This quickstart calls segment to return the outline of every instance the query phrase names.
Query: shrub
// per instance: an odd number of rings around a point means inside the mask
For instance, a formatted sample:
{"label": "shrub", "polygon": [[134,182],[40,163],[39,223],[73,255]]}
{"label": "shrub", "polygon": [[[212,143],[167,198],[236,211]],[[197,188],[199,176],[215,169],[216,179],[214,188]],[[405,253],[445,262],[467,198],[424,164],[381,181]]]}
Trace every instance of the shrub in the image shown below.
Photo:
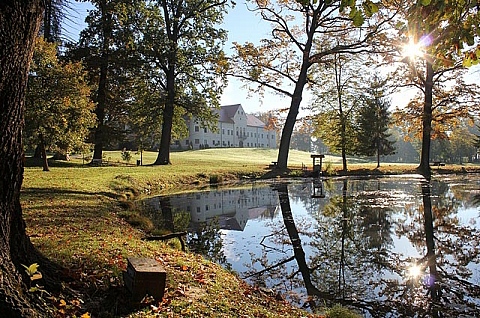
{"label": "shrub", "polygon": [[124,150],[121,152],[122,160],[123,160],[128,163],[131,161],[132,157],[131,153],[129,152],[131,151]]}

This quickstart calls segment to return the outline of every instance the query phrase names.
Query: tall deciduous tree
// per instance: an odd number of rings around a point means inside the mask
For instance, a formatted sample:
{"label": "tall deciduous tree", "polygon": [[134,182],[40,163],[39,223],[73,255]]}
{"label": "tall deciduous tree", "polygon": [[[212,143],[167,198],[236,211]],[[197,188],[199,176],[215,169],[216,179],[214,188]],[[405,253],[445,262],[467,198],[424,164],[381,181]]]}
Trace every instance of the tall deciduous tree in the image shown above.
{"label": "tall deciduous tree", "polygon": [[29,301],[29,294],[21,275],[24,271],[20,263],[29,264],[29,258],[37,254],[34,248],[26,234],[20,202],[20,189],[22,184],[24,164],[24,157],[22,141],[22,136],[24,109],[24,99],[30,62],[33,54],[35,37],[37,36],[45,2],[37,0],[7,0],[0,3],[0,160],[0,265],[0,316],[5,317],[41,317]]}
{"label": "tall deciduous tree", "polygon": [[90,130],[95,125],[95,118],[93,113],[94,105],[90,100],[90,89],[85,80],[85,75],[81,63],[65,63],[58,60],[57,55],[57,46],[52,43],[47,43],[41,38],[37,38],[35,51],[27,88],[26,101],[26,127],[25,132],[26,142],[32,146],[39,145],[41,150],[43,162],[43,171],[49,171],[46,149],[54,150],[66,154],[73,150],[82,148]]}
{"label": "tall deciduous tree", "polygon": [[394,145],[395,141],[390,139],[391,134],[388,132],[390,123],[391,122],[389,113],[390,101],[386,99],[384,86],[386,82],[375,79],[371,85],[371,88],[367,90],[362,99],[363,104],[359,107],[358,116],[356,122],[356,139],[355,152],[360,155],[372,156],[376,155],[378,169],[380,166],[380,156],[393,154],[395,151]]}
{"label": "tall deciduous tree", "polygon": [[136,2],[127,4],[122,0],[94,0],[95,9],[90,11],[86,19],[88,27],[80,33],[80,44],[70,52],[74,59],[81,59],[88,70],[91,82],[96,88],[95,92],[92,97],[96,105],[95,113],[97,117],[97,125],[93,135],[94,150],[93,159],[101,160],[104,148],[121,136],[119,129],[123,127],[126,103],[128,97],[128,72],[130,60],[128,54],[131,45],[127,20],[128,16],[127,12],[136,9]]}
{"label": "tall deciduous tree", "polygon": [[[231,75],[259,86],[253,89],[260,92],[266,88],[270,89],[291,99],[289,110],[282,133],[278,157],[278,169],[283,170],[287,168],[288,155],[291,137],[299,112],[305,86],[310,82],[310,70],[313,65],[325,63],[334,54],[354,54],[374,50],[369,45],[371,41],[379,41],[381,37],[381,31],[387,19],[380,18],[384,11],[380,10],[377,4],[370,0],[360,1],[358,6],[357,1],[341,0],[334,1],[330,0],[267,1],[253,0],[254,7],[252,11],[259,12],[264,20],[272,24],[272,38],[263,40],[259,46],[248,43],[235,45],[236,54],[231,61],[235,66]],[[364,19],[375,15],[377,20]]]}
{"label": "tall deciduous tree", "polygon": [[[404,44],[411,43],[421,46],[422,54],[406,59],[412,71],[411,79],[419,85],[423,93],[422,112],[422,146],[420,162],[417,171],[428,178],[431,174],[429,163],[430,159],[430,146],[432,134],[432,121],[434,117],[434,90],[444,74],[450,70],[477,63],[480,52],[480,48],[472,48],[475,44],[475,37],[480,31],[479,25],[478,6],[476,1],[469,1],[420,0],[407,3],[402,3],[402,7],[407,8],[406,17],[408,23],[401,27],[401,33],[406,39]],[[419,60],[425,64],[419,66]]]}
{"label": "tall deciduous tree", "polygon": [[219,102],[225,81],[225,70],[227,66],[222,49],[222,45],[226,38],[226,33],[223,29],[217,28],[217,24],[221,23],[227,7],[227,0],[204,1],[200,0],[159,0],[146,3],[146,9],[142,12],[144,16],[140,17],[138,31],[138,49],[144,62],[142,69],[144,77],[150,82],[146,87],[156,94],[159,98],[156,102],[162,117],[155,120],[162,122],[161,135],[158,155],[154,164],[159,165],[170,164],[170,149],[172,138],[172,129],[176,117],[183,114],[203,118],[212,118],[211,107],[219,106]]}
{"label": "tall deciduous tree", "polygon": [[347,154],[353,154],[355,149],[355,138],[354,121],[359,104],[360,89],[359,64],[355,63],[344,55],[340,54],[334,54],[330,63],[326,67],[325,72],[318,72],[315,74],[316,94],[316,100],[313,108],[318,114],[314,121],[315,128],[314,135],[319,138],[333,151],[340,153],[342,157],[343,172],[347,172]]}

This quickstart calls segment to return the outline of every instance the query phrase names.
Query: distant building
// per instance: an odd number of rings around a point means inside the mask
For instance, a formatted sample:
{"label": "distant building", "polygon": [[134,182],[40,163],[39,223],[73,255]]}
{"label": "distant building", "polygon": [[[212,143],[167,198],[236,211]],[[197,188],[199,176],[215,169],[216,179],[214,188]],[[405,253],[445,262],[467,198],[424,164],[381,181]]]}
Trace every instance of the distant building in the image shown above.
{"label": "distant building", "polygon": [[199,123],[194,118],[187,121],[187,125],[189,133],[186,139],[176,141],[174,147],[186,149],[187,148],[193,149],[212,148],[236,147],[257,148],[276,148],[276,130],[266,130],[266,124],[256,117],[245,113],[240,103],[235,105],[223,106],[219,109],[213,110],[218,113],[218,122],[216,131],[211,131],[207,128],[200,127]]}
{"label": "distant building", "polygon": [[[252,219],[260,219],[264,218],[273,219],[278,212],[279,203],[278,193],[267,186],[254,186],[250,187],[244,187],[225,189],[219,189],[196,193],[189,193],[167,197],[156,197],[146,200],[146,210],[152,209],[152,219],[155,224],[163,224],[162,219],[163,215],[170,215],[182,212],[186,212],[190,214],[190,228],[194,229],[199,227],[201,223],[208,223],[218,218],[219,225],[221,229],[243,231],[248,221]],[[161,210],[166,207],[172,209],[167,213]],[[167,200],[162,204],[161,200]]]}

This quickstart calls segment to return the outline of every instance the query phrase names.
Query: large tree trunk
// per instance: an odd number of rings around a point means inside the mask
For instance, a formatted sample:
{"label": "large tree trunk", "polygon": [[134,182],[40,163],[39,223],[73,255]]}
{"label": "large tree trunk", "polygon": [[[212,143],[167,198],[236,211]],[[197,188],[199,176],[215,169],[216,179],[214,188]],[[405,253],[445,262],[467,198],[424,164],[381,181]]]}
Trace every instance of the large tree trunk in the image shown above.
{"label": "large tree trunk", "polygon": [[167,91],[168,97],[165,105],[163,114],[162,131],[159,153],[155,162],[154,161],[154,165],[164,165],[171,164],[170,159],[170,148],[172,132],[174,111],[175,99],[175,78],[174,69],[175,68],[171,67],[167,75]]}
{"label": "large tree trunk", "polygon": [[171,136],[171,132],[173,125],[174,106],[167,103],[164,110],[163,115],[162,132],[159,152],[156,160],[153,165],[166,165],[171,164],[170,159],[170,150]]}
{"label": "large tree trunk", "polygon": [[307,81],[307,75],[308,69],[311,65],[308,59],[309,54],[304,54],[304,60],[302,66],[295,88],[292,98],[288,114],[282,131],[277,160],[277,169],[281,171],[287,169],[289,150],[291,138],[296,121],[299,111],[300,106],[302,99],[303,90],[305,85]]}
{"label": "large tree trunk", "polygon": [[417,168],[418,172],[428,179],[430,178],[431,174],[430,163],[430,149],[431,139],[432,117],[433,88],[433,77],[434,73],[433,66],[427,59],[426,66],[425,96],[423,115],[422,122],[422,146],[421,153],[420,164]]}
{"label": "large tree trunk", "polygon": [[21,276],[20,263],[28,260],[28,253],[34,248],[26,235],[20,203],[20,191],[23,177],[24,159],[22,140],[22,131],[24,123],[24,99],[28,72],[34,47],[34,40],[37,34],[43,11],[43,0],[1,0],[0,5],[0,109],[0,215],[0,317],[36,317],[41,316],[33,309]]}
{"label": "large tree trunk", "polygon": [[45,142],[42,134],[40,134],[40,146],[39,144],[41,155],[42,161],[43,171],[49,171],[48,160],[46,151]]}
{"label": "large tree trunk", "polygon": [[302,63],[300,71],[291,100],[289,111],[282,131],[277,160],[277,169],[281,171],[287,169],[289,151],[291,138],[298,114],[300,106],[302,100],[303,90],[307,81],[308,70],[312,64],[310,60],[310,54],[315,33],[316,24],[318,16],[314,16],[311,23],[311,27],[307,32],[308,39],[307,39],[303,53]]}

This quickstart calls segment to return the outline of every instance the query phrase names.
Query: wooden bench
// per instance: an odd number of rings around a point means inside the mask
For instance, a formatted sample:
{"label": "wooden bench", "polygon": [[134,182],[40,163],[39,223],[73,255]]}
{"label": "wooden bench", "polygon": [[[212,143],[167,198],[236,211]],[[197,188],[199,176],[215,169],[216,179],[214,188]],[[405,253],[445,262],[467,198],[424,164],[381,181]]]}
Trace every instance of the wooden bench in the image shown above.
{"label": "wooden bench", "polygon": [[164,295],[166,280],[166,273],[162,265],[154,259],[150,258],[132,258],[128,258],[127,270],[123,272],[124,284],[131,293],[134,300],[139,301],[143,299],[147,295],[154,297],[157,300],[161,300]]}
{"label": "wooden bench", "polygon": [[108,165],[108,161],[106,161],[102,159],[92,159],[91,164],[93,166],[104,166]]}
{"label": "wooden bench", "polygon": [[430,165],[435,166],[437,166],[438,170],[440,166],[445,166],[445,163],[443,163],[440,161],[435,161]]}
{"label": "wooden bench", "polygon": [[269,166],[270,169],[276,168],[278,164],[278,162],[274,161],[273,160]]}

